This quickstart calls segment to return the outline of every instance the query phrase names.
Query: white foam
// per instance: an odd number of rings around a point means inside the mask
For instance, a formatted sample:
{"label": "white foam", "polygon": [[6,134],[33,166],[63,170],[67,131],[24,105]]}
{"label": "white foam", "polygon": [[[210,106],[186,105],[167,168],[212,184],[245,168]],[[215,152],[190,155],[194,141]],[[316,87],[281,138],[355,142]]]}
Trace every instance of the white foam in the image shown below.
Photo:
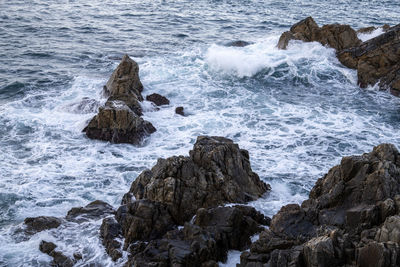
{"label": "white foam", "polygon": [[358,33],[358,38],[363,42],[364,42],[371,39],[376,37],[384,33],[383,28],[381,27],[378,28],[369,33]]}

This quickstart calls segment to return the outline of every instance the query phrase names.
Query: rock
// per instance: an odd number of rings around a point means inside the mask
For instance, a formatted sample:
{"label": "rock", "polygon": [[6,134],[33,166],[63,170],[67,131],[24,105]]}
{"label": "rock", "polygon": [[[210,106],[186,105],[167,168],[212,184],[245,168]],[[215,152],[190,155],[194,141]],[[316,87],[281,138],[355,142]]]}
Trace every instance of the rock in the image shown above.
{"label": "rock", "polygon": [[59,227],[61,225],[62,221],[62,220],[56,217],[48,216],[41,216],[37,217],[29,217],[24,220],[24,224],[26,225],[26,229],[25,232],[29,234],[34,234],[41,231]]}
{"label": "rock", "polygon": [[103,89],[105,95],[109,97],[104,107],[100,107],[98,113],[83,130],[90,139],[97,139],[114,143],[129,143],[137,145],[141,144],[143,138],[156,131],[152,124],[139,117],[142,115],[142,108],[140,103],[143,99],[142,94],[143,86],[139,78],[139,68],[137,63],[125,55],[122,59],[120,64],[115,70],[106,84]]}
{"label": "rock", "polygon": [[130,96],[136,98],[140,101],[144,100],[142,99],[141,93],[143,90],[143,86],[139,78],[139,68],[138,64],[127,55],[124,55],[118,67],[115,69],[104,88],[104,93],[108,96]]}
{"label": "rock", "polygon": [[125,239],[125,249],[133,242],[138,241],[148,241],[161,238],[166,232],[176,227],[175,221],[171,217],[167,209],[167,206],[161,203],[145,199],[141,199],[132,203],[128,203],[120,207],[117,212],[116,217],[122,228],[122,232]]}
{"label": "rock", "polygon": [[371,242],[365,246],[358,249],[357,252],[357,266],[364,267],[393,267],[400,266],[400,248],[399,244],[393,243],[383,243]]}
{"label": "rock", "polygon": [[258,198],[271,188],[259,179],[258,175],[251,170],[248,152],[240,148],[230,140],[222,137],[199,136],[189,157],[176,156],[165,159],[159,159],[157,163],[151,170],[144,171],[132,184],[129,194],[133,195],[138,199],[147,199],[163,203],[167,206],[174,221],[181,225],[192,217],[199,208],[214,207],[226,203],[244,203]]}
{"label": "rock", "polygon": [[92,119],[84,130],[87,136],[92,139],[97,139],[107,141],[114,143],[123,143],[140,144],[145,137],[156,131],[153,125],[149,122],[144,120],[136,114],[127,106],[122,101],[114,101],[110,102],[107,102],[106,106],[99,109],[99,113]]}
{"label": "rock", "polygon": [[156,105],[158,106],[165,105],[169,105],[170,101],[165,97],[156,93],[153,93],[153,94],[146,96],[146,100],[152,102]]}
{"label": "rock", "polygon": [[66,256],[62,253],[58,251],[55,250],[57,246],[53,243],[42,240],[39,246],[40,251],[52,257],[53,259],[52,265],[56,266],[67,267],[71,267],[74,265],[75,261]]}
{"label": "rock", "polygon": [[122,236],[122,230],[120,224],[113,217],[109,217],[104,219],[100,228],[100,236],[102,239],[102,243],[106,249],[107,254],[111,257],[113,261],[115,261],[122,257],[121,244],[116,238],[118,238]]}
{"label": "rock", "polygon": [[371,27],[364,27],[357,30],[357,33],[368,34],[373,32],[373,31],[377,30],[377,28],[373,26],[369,26]]}
{"label": "rock", "polygon": [[400,24],[391,28],[386,32],[376,37],[366,41],[357,47],[349,48],[339,52],[338,57],[341,63],[350,68],[357,69],[358,81],[359,85],[364,88],[370,85],[374,85],[380,81],[379,85],[381,89],[391,88],[396,93],[400,92],[400,67],[399,63],[400,57]]}
{"label": "rock", "polygon": [[238,41],[232,41],[227,43],[226,46],[229,47],[244,47],[250,45],[251,43],[246,41],[240,40],[236,40]]}
{"label": "rock", "polygon": [[242,254],[240,266],[348,266],[399,266],[400,260],[400,218],[399,213],[400,193],[400,160],[399,153],[393,145],[387,144],[382,144],[375,147],[372,152],[358,156],[344,157],[339,165],[334,167],[322,178],[318,180],[310,193],[309,198],[303,202],[301,206],[294,204],[284,206],[272,219],[270,228],[262,232],[259,239],[252,244],[250,251]]}
{"label": "rock", "polygon": [[90,203],[84,207],[75,207],[68,211],[66,218],[66,220],[71,221],[77,222],[79,223],[91,220],[97,220],[103,218],[103,217],[114,213],[114,211],[113,207],[105,202],[98,200],[97,200]]}
{"label": "rock", "polygon": [[340,260],[335,253],[333,242],[331,238],[326,236],[317,237],[312,239],[306,243],[305,243],[303,251],[304,255],[305,262],[307,267],[333,266],[340,266],[343,264]]}
{"label": "rock", "polygon": [[290,204],[281,208],[281,209],[277,214],[273,216],[271,223],[270,229],[276,233],[283,234],[287,239],[298,240],[304,241],[316,236],[316,228],[307,216],[306,212],[297,204]]}
{"label": "rock", "polygon": [[175,113],[182,116],[185,116],[184,109],[184,107],[178,107],[175,109]]}
{"label": "rock", "polygon": [[218,261],[225,261],[228,249],[246,249],[250,243],[250,237],[262,229],[260,223],[267,222],[266,218],[253,208],[241,206],[235,206],[233,207],[222,207],[207,209],[199,209],[193,224],[189,223],[185,223],[183,229],[170,231],[161,239],[150,241],[144,249],[140,243],[140,249],[135,249],[136,253],[129,262],[128,266],[216,266]]}
{"label": "rock", "polygon": [[397,216],[392,216],[387,218],[384,223],[378,230],[375,237],[375,240],[379,242],[386,242],[391,241],[400,244],[400,215],[395,215]]}
{"label": "rock", "polygon": [[300,40],[306,42],[311,42],[315,41],[319,42],[323,45],[327,45],[339,51],[348,48],[358,46],[361,42],[358,38],[356,33],[350,26],[346,25],[335,24],[325,25],[321,28],[318,26],[312,17],[308,17],[293,25],[288,32],[284,32],[281,36],[278,43],[278,49],[286,49],[288,44],[290,40]]}

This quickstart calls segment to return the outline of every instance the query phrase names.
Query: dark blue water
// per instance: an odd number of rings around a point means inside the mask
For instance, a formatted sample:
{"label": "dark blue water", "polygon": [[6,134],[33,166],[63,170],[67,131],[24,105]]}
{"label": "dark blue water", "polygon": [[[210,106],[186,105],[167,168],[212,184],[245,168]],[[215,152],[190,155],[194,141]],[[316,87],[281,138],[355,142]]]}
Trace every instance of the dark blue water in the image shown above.
{"label": "dark blue water", "polygon": [[[0,1],[0,266],[47,266],[51,259],[37,250],[41,239],[55,242],[67,255],[79,250],[84,258],[77,266],[90,263],[113,266],[101,245],[98,236],[99,221],[81,225],[69,223],[59,229],[40,233],[29,238],[18,232],[25,217],[43,215],[64,216],[71,207],[84,205],[96,199],[102,199],[117,207],[123,194],[141,170],[153,166],[157,158],[180,154],[187,155],[197,136],[202,134],[227,136],[249,151],[253,168],[263,180],[271,183],[273,191],[262,199],[250,204],[271,216],[285,203],[303,201],[316,180],[339,161],[342,156],[367,152],[382,141],[400,145],[400,99],[372,88],[360,89],[356,84],[356,72],[343,67],[337,60],[333,50],[314,43],[292,42],[286,52],[275,49],[279,35],[297,21],[311,15],[320,25],[337,22],[349,24],[354,28],[400,23],[400,4],[395,1],[133,1],[16,1]],[[165,95],[172,101],[170,106],[154,111],[149,103],[144,103],[145,117],[159,130],[147,140],[144,146],[114,145],[88,139],[80,132],[96,111],[96,107],[81,103],[105,103],[100,90],[125,52],[138,62],[145,95],[155,92]],[[226,47],[227,42],[245,40],[253,44],[244,48]],[[190,116],[181,117],[174,114],[175,106],[184,106]],[[228,267],[238,258],[231,257]]]}

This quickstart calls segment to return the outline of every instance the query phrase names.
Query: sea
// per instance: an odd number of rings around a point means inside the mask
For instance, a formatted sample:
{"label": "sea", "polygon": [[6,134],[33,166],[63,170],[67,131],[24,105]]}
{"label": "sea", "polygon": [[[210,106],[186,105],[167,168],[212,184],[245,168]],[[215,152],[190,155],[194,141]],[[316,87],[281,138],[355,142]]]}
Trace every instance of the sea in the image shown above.
{"label": "sea", "polygon": [[[319,25],[334,23],[348,24],[355,29],[368,26],[397,25],[400,21],[400,2],[395,0],[364,1],[344,0],[291,0],[273,1],[251,0],[138,0],[134,1],[74,0],[0,0],[0,266],[50,266],[52,258],[38,250],[40,240],[53,241],[64,254],[82,253],[83,258],[75,266],[122,266],[127,254],[118,262],[112,262],[107,255],[99,237],[100,220],[79,224],[68,222],[58,228],[28,236],[22,231],[24,218],[44,215],[62,217],[73,207],[83,206],[99,198],[117,208],[132,182],[144,169],[152,167],[159,158],[188,154],[198,135],[225,136],[249,151],[252,169],[273,188],[260,199],[249,204],[268,216],[272,216],[286,203],[300,203],[306,199],[316,180],[320,178],[344,156],[366,153],[381,142],[400,146],[400,99],[374,86],[363,89],[357,85],[357,72],[342,66],[335,56],[335,51],[318,43],[291,42],[287,50],[277,50],[279,35],[299,20],[312,16]],[[139,63],[140,78],[144,86],[143,96],[156,92],[169,98],[170,104],[157,110],[147,101],[143,101],[144,117],[158,129],[139,146],[118,144],[88,139],[82,130],[106,100],[102,94],[102,88],[125,53]],[[228,261],[220,266],[235,266],[239,261],[240,251],[230,251]],[[367,40],[383,32],[379,29],[371,33],[359,35],[362,40]],[[251,44],[244,47],[233,47],[228,44],[239,39]],[[177,106],[183,106],[187,117],[174,114]]]}

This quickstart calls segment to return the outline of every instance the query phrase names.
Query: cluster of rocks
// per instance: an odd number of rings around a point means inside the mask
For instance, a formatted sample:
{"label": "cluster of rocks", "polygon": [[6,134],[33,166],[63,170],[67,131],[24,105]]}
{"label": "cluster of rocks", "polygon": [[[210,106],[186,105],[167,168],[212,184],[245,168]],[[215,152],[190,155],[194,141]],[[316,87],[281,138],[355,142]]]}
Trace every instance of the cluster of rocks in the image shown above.
{"label": "cluster of rocks", "polygon": [[[286,49],[290,40],[299,40],[307,42],[311,42],[315,41],[336,49],[338,59],[344,65],[350,68],[357,69],[358,77],[358,82],[361,87],[373,86],[378,83],[381,89],[389,89],[394,95],[400,95],[400,24],[394,27],[390,27],[386,25],[382,27],[384,33],[363,43],[357,36],[357,32],[348,25],[332,24],[319,27],[311,16],[293,25],[289,31],[283,33],[280,38],[278,44],[278,48],[282,49]],[[359,29],[359,32],[369,32],[375,29],[374,27]]]}
{"label": "cluster of rocks", "polygon": [[[104,219],[101,228],[101,235],[108,254],[115,260],[121,257],[123,249],[129,252],[128,266],[218,266],[217,262],[226,260],[228,250],[233,249],[244,250],[251,244],[250,237],[259,232],[269,223],[269,219],[265,217],[253,208],[244,206],[222,207],[217,207],[227,203],[245,203],[258,198],[271,188],[259,179],[258,175],[251,170],[248,152],[240,148],[230,140],[222,137],[215,137],[199,136],[189,156],[176,156],[165,159],[159,159],[156,165],[150,170],[146,170],[139,175],[133,183],[128,193],[123,196],[122,204],[118,209],[115,216]],[[124,239],[124,245],[117,241]]]}
{"label": "cluster of rocks", "polygon": [[[60,218],[49,216],[29,217],[24,220],[24,233],[29,236],[45,230],[57,228],[68,222],[72,222],[80,224],[85,222],[89,222],[93,220],[99,220],[110,215],[116,213],[112,206],[100,200],[96,200],[83,207],[79,207],[73,208],[68,212],[66,217]],[[52,265],[66,267],[71,267],[83,258],[80,252],[76,252],[73,254],[73,258],[66,256],[63,252],[56,249],[57,245],[52,242],[42,240],[39,246],[39,250],[44,253],[47,254],[53,258]]]}
{"label": "cluster of rocks", "polygon": [[309,196],[301,205],[291,204],[283,207],[272,219],[270,228],[261,233],[259,240],[251,245],[250,251],[242,253],[239,266],[243,267],[264,266],[303,266],[311,267],[318,266],[370,266],[391,267],[400,266],[400,154],[393,145],[383,144],[374,148],[372,152],[361,156],[344,157],[339,165],[334,167],[322,178],[317,181]]}
{"label": "cluster of rocks", "polygon": [[[188,156],[176,156],[159,160],[152,169],[143,171],[132,184],[130,190],[123,197],[121,205],[116,211],[104,202],[96,201],[85,207],[71,209],[65,218],[45,217],[29,218],[25,220],[27,234],[58,227],[66,221],[78,223],[103,218],[100,235],[106,251],[115,262],[122,257],[123,251],[127,251],[128,259],[124,266],[218,266],[218,261],[226,261],[228,249],[242,250],[239,267],[278,266],[282,267],[367,266],[391,267],[400,266],[400,153],[393,145],[383,144],[374,148],[372,152],[357,156],[344,157],[339,165],[334,167],[322,178],[318,179],[309,196],[301,205],[291,204],[284,206],[271,220],[252,208],[244,205],[220,206],[229,203],[245,203],[258,198],[271,189],[251,169],[248,152],[240,148],[230,140],[222,137],[199,136]],[[53,257],[55,266],[72,266],[83,257],[77,252],[73,257],[66,257],[52,242],[42,241],[39,250]],[[260,232],[258,241],[251,243],[251,236]]]}

